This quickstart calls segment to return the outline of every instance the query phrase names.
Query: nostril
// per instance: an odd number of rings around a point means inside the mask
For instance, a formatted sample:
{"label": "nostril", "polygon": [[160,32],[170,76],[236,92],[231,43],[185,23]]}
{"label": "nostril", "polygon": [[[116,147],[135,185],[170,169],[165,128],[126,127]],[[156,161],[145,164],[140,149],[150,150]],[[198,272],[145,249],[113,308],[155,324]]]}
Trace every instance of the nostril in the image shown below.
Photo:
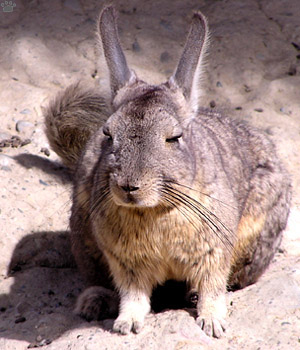
{"label": "nostril", "polygon": [[127,185],[123,186],[119,186],[126,192],[133,192],[139,189],[139,187]]}

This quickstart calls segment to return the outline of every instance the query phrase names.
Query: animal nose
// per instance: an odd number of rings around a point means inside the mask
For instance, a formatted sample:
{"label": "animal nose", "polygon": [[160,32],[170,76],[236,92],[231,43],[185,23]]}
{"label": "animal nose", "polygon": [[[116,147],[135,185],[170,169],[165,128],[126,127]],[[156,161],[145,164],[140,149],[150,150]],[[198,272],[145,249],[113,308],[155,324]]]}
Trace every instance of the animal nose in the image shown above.
{"label": "animal nose", "polygon": [[140,188],[136,186],[132,186],[128,184],[128,185],[119,186],[124,190],[122,191],[129,192],[133,192],[138,190]]}

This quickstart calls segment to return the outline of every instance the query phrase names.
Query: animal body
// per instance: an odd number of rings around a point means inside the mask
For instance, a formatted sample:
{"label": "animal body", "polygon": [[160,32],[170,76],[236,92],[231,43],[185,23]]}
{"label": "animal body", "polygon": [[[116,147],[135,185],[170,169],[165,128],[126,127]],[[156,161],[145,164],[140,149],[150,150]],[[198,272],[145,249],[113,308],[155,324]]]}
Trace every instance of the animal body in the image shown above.
{"label": "animal body", "polygon": [[196,322],[209,335],[221,337],[225,329],[226,310],[225,293],[227,287],[241,288],[255,282],[269,265],[280,242],[288,217],[291,195],[290,178],[277,156],[272,142],[261,132],[245,124],[199,106],[198,91],[202,60],[207,40],[207,24],[203,15],[197,11],[193,16],[191,26],[183,52],[173,75],[162,85],[150,85],[138,78],[128,66],[119,41],[115,10],[110,5],[102,11],[99,21],[99,33],[110,74],[112,115],[98,93],[84,90],[77,85],[70,87],[51,104],[46,113],[46,132],[52,146],[68,166],[75,169],[72,212],[70,221],[72,250],[82,274],[91,284],[78,299],[76,311],[88,319],[103,318],[119,311],[113,327],[114,331],[124,334],[141,331],[145,317],[150,310],[150,299],[153,288],[170,280],[186,281],[191,291],[198,293]]}

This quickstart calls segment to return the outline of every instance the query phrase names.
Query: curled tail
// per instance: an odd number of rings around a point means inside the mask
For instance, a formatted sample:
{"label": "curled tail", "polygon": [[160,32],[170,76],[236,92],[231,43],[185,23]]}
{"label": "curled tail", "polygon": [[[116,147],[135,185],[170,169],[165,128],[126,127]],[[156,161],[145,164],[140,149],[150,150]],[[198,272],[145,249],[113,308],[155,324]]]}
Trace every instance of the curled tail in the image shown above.
{"label": "curled tail", "polygon": [[100,94],[93,90],[84,90],[78,83],[70,86],[65,90],[57,95],[55,99],[51,101],[44,114],[45,118],[45,131],[51,147],[62,159],[63,163],[72,170],[74,170],[81,153],[86,143],[92,134],[107,120],[109,113],[105,100]]}

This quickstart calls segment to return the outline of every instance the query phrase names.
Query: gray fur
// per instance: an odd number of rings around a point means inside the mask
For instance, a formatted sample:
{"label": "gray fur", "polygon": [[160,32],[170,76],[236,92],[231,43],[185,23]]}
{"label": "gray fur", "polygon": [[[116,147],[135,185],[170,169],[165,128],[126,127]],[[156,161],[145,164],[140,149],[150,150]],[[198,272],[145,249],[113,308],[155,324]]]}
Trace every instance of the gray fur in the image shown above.
{"label": "gray fur", "polygon": [[[128,68],[118,37],[114,9],[108,5],[100,16],[100,33],[111,78],[113,114],[106,120],[106,107],[98,106],[99,123],[93,119],[84,124],[90,131],[87,143],[83,142],[78,152],[57,141],[62,137],[56,123],[64,123],[64,118],[57,118],[55,103],[48,111],[46,118],[47,135],[66,163],[73,161],[72,167],[78,166],[75,175],[72,213],[70,222],[72,249],[79,267],[91,285],[101,285],[86,290],[78,300],[75,311],[87,318],[100,318],[102,312],[100,299],[106,305],[111,293],[103,288],[114,288],[120,296],[119,315],[114,324],[114,330],[123,334],[141,331],[146,313],[150,310],[149,302],[153,287],[169,279],[186,280],[191,290],[198,293],[197,322],[207,334],[221,337],[225,328],[226,307],[225,298],[226,287],[239,288],[255,282],[268,266],[281,240],[288,216],[291,198],[291,186],[290,177],[277,157],[274,146],[265,134],[244,123],[202,108],[195,109],[198,91],[198,77],[207,37],[206,19],[199,12],[194,15],[190,33],[177,69],[169,81],[157,86],[149,85],[135,77]],[[83,124],[82,115],[88,115],[90,98],[78,109],[84,113],[75,113],[73,122],[77,125]],[[70,115],[69,106],[61,103],[65,97],[58,100],[59,115]],[[116,310],[117,297],[106,310]],[[77,157],[68,157],[69,153],[75,153]],[[95,95],[101,105],[101,98]]]}

